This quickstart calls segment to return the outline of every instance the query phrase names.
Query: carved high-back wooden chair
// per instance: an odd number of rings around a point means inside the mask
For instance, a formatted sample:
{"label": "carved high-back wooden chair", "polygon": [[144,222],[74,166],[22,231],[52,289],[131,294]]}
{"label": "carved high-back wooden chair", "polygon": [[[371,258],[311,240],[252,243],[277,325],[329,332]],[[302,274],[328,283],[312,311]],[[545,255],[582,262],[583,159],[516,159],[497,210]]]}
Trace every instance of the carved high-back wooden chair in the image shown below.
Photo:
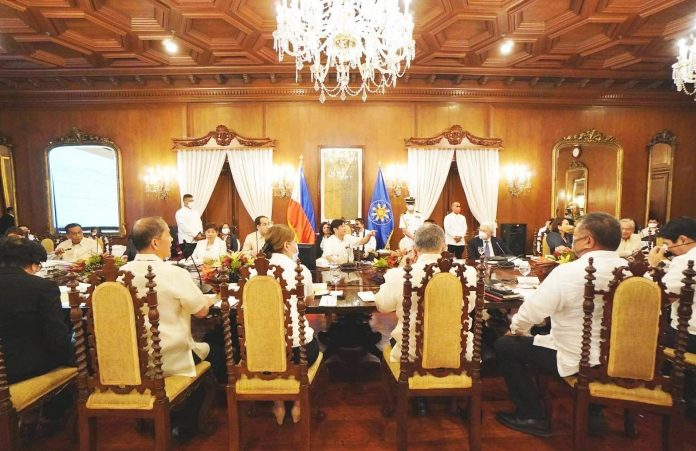
{"label": "carved high-back wooden chair", "polygon": [[2,343],[0,340],[0,450],[17,450],[21,448],[19,429],[20,418],[23,414],[41,406],[45,401],[49,400],[58,393],[67,388],[74,380],[77,374],[77,369],[73,367],[59,367],[42,375],[12,384],[8,383]]}
{"label": "carved high-back wooden chair", "polygon": [[[205,425],[206,406],[210,404],[213,385],[209,362],[203,361],[196,365],[196,377],[163,375],[155,275],[148,266],[146,296],[139,297],[136,288],[132,285],[133,273],[118,270],[112,258],[106,258],[104,267],[90,276],[91,285],[84,296],[77,291],[77,280],[73,274],[69,283],[70,316],[75,331],[76,353],[78,368],[78,415],[81,450],[96,449],[96,418],[107,416],[154,420],[155,442],[154,450],[167,450],[170,445],[170,410],[181,405],[200,383],[206,382],[207,395],[199,416],[199,424]],[[82,303],[87,305],[87,333],[84,329]],[[149,325],[145,323],[146,314]]]}
{"label": "carved high-back wooden chair", "polygon": [[[694,270],[694,261],[689,260],[687,265],[687,269],[683,271],[684,279],[681,280],[683,284],[679,295],[678,320],[677,337],[677,343],[682,340],[681,348],[686,349],[686,343],[688,339],[688,331],[689,323],[693,315],[694,287],[694,277],[696,273]],[[696,372],[696,353],[692,353],[683,351],[683,365],[691,371]],[[677,358],[678,349],[681,346],[676,346],[675,348],[665,347],[664,352],[669,359],[677,363],[682,357]],[[680,318],[684,318],[683,322]]]}
{"label": "carved high-back wooden chair", "polygon": [[[624,407],[627,418],[625,425],[627,429],[632,428],[632,411],[637,410],[649,411],[663,416],[663,449],[680,449],[682,440],[681,430],[685,406],[682,398],[685,338],[686,328],[680,330],[674,370],[671,375],[663,375],[662,368],[665,361],[664,348],[659,342],[669,326],[669,301],[662,283],[663,272],[660,268],[653,271],[653,280],[643,277],[650,267],[641,254],[627,265],[615,269],[613,278],[606,290],[597,290],[594,284],[596,270],[590,257],[586,271],[586,280],[583,307],[583,326],[580,367],[575,384],[574,433],[574,448],[582,450],[587,448],[589,403]],[[599,365],[590,367],[590,351],[593,315],[596,295],[601,295],[604,303],[601,324]],[[683,316],[683,310],[680,314],[680,324]]]}
{"label": "carved high-back wooden chair", "polygon": [[[283,268],[271,264],[261,253],[254,261],[255,276],[250,277],[250,268],[243,266],[237,291],[230,290],[225,280],[221,285],[221,304],[228,378],[227,395],[229,431],[229,449],[236,450],[241,449],[241,418],[238,407],[238,402],[266,400],[300,401],[302,449],[310,450],[310,413],[321,417],[316,401],[312,401],[310,410],[310,388],[316,388],[315,380],[320,369],[323,357],[321,352],[313,365],[308,368],[306,356],[304,283],[300,263],[296,268],[296,287],[288,290],[286,281],[282,278]],[[235,296],[239,301],[236,306],[241,361],[235,366],[231,337],[230,308],[229,296]],[[299,364],[293,364],[291,306],[290,301],[292,296],[296,296],[299,326],[300,355]]]}
{"label": "carved high-back wooden chair", "polygon": [[[418,287],[413,285],[410,260],[404,268],[403,303],[403,330],[400,362],[391,362],[390,357],[392,346],[385,346],[382,363],[387,401],[386,412],[391,414],[396,397],[397,445],[398,450],[407,450],[408,414],[408,399],[415,396],[447,396],[469,398],[469,449],[478,451],[481,447],[480,427],[481,423],[481,390],[480,371],[483,299],[485,266],[482,259],[477,268],[476,286],[468,285],[474,281],[466,281],[464,265],[452,262],[452,254],[444,252],[437,262],[426,265],[424,278]],[[468,309],[469,303],[468,294],[476,291],[473,327],[473,353],[471,361],[467,359],[466,353],[471,322]],[[415,325],[411,321],[410,314],[413,304],[412,295],[417,294]],[[415,360],[410,360],[410,336],[415,333]]]}

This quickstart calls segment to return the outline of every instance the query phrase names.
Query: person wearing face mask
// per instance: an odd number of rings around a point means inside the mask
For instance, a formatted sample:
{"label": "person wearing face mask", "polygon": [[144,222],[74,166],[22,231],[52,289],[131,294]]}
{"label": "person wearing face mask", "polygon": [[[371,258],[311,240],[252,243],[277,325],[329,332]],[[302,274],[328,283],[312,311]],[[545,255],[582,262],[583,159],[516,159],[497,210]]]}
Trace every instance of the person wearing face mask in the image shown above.
{"label": "person wearing face mask", "polygon": [[399,243],[399,249],[402,253],[406,253],[414,248],[414,239],[416,230],[422,226],[424,222],[420,213],[415,210],[415,197],[408,197],[405,199],[406,207],[406,212],[400,216],[399,227],[404,236]]}
{"label": "person wearing face mask", "polygon": [[47,253],[39,243],[22,238],[0,238],[0,319],[0,337],[3,347],[8,380],[10,384],[41,375],[60,366],[74,366],[74,352],[71,340],[71,332],[65,322],[60,299],[60,290],[55,282],[36,276],[47,258]]}
{"label": "person wearing face mask", "polygon": [[573,237],[573,220],[568,218],[557,218],[550,224],[551,231],[546,236],[546,240],[551,254],[557,253],[564,253],[570,251],[572,247]]}
{"label": "person wearing face mask", "polygon": [[216,259],[227,253],[226,242],[217,236],[217,226],[213,223],[207,223],[204,228],[205,239],[197,242],[196,247],[192,255],[195,262],[199,264],[203,262],[206,259]]}
{"label": "person wearing face mask", "polygon": [[493,233],[495,229],[495,223],[486,221],[480,224],[478,235],[470,240],[467,245],[467,258],[471,260],[476,260],[480,259],[480,248],[483,248],[483,256],[487,257],[509,255],[511,253],[508,247],[500,238],[493,236]]}
{"label": "person wearing face mask", "polygon": [[178,233],[178,240],[179,244],[185,243],[192,243],[203,238],[202,232],[203,228],[201,219],[201,215],[195,208],[193,195],[189,194],[185,194],[182,199],[183,207],[178,210],[175,215]]}
{"label": "person wearing face mask", "polygon": [[[663,282],[669,293],[679,294],[682,287],[683,272],[687,267],[689,261],[696,261],[696,219],[691,217],[683,216],[670,221],[660,229],[658,236],[663,238],[664,242],[663,246],[653,247],[648,255],[648,260],[652,267],[658,267],[665,258],[665,253],[668,252],[674,255],[669,266],[666,270]],[[687,371],[686,375],[684,396],[687,402],[687,413],[691,416],[696,416],[696,374],[692,371]],[[672,303],[671,326],[668,330],[668,341],[671,346],[675,346],[679,301]],[[692,313],[688,326],[689,333],[686,351],[692,353],[696,353],[696,314]]]}
{"label": "person wearing face mask", "polygon": [[[270,264],[279,266],[283,269],[282,278],[287,282],[287,289],[293,289],[297,283],[295,270],[297,266],[298,252],[298,246],[295,240],[295,232],[286,225],[273,225],[266,231],[266,239],[263,252],[269,260]],[[293,363],[299,363],[300,353],[299,320],[296,296],[292,296],[290,300],[292,328],[292,341]],[[305,318],[305,345],[308,368],[317,360],[319,353],[318,341],[314,338],[314,331],[309,325]],[[301,264],[303,278],[305,302],[310,302],[314,299],[311,271]],[[273,413],[278,424],[282,424],[285,416],[284,401],[274,401]],[[291,412],[291,416],[294,423],[300,422],[300,403],[295,400]]]}
{"label": "person wearing face mask", "polygon": [[[584,283],[589,257],[593,258],[595,285],[598,290],[605,290],[613,277],[614,268],[625,266],[625,260],[619,257],[616,251],[621,238],[620,224],[617,219],[607,213],[598,212],[585,215],[575,228],[572,248],[578,259],[555,268],[532,295],[527,298],[512,319],[509,332],[494,343],[496,358],[515,407],[514,412],[496,412],[496,420],[510,429],[537,436],[551,437],[551,426],[540,398],[534,375],[539,372],[564,377],[576,374],[579,370],[583,321]],[[590,365],[598,365],[601,324],[601,294],[595,298],[596,308],[592,324],[592,338],[590,352]],[[590,405],[589,426],[591,434],[600,434],[607,428],[599,406]],[[531,336],[530,331],[533,326],[540,323],[550,316],[551,328],[549,335]]]}
{"label": "person wearing face mask", "polygon": [[231,252],[237,252],[240,248],[239,241],[236,236],[236,235],[232,233],[229,224],[223,223],[219,230],[219,236],[225,243],[227,250]]}

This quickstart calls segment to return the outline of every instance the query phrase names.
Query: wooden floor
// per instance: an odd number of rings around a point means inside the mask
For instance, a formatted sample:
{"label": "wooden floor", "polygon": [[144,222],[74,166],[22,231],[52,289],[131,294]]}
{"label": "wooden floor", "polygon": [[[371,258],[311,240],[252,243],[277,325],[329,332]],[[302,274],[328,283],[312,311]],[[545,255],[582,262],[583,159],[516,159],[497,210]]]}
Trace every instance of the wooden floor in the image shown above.
{"label": "wooden floor", "polygon": [[[339,382],[345,368],[338,364],[331,366],[334,378],[320,403],[327,417],[320,423],[314,423],[312,427],[312,450],[395,450],[395,419],[382,417],[381,410],[383,393],[378,365],[367,363],[360,366],[349,382]],[[534,451],[571,449],[572,400],[562,387],[554,387],[555,405],[552,439],[537,438],[512,431],[498,424],[493,416],[496,411],[513,409],[501,377],[484,378],[482,445],[484,450],[497,450]],[[463,420],[450,414],[444,401],[435,400],[430,406],[430,416],[424,418],[413,416],[409,419],[409,445],[412,450],[444,450],[465,449],[467,445],[467,425]],[[260,403],[256,418],[243,417],[243,438],[249,450],[293,450],[298,448],[300,439],[298,428],[287,417],[284,425],[277,426],[268,403]],[[639,435],[636,439],[624,438],[622,412],[605,408],[610,430],[604,437],[591,439],[592,450],[660,450],[661,421],[657,416],[640,415],[637,420]],[[152,439],[138,434],[134,423],[105,419],[99,422],[98,450],[150,450],[153,445]],[[226,450],[228,443],[224,397],[220,392],[220,398],[213,410],[213,420],[217,426],[216,431],[209,437],[197,437],[176,449],[187,450]],[[48,439],[28,443],[27,449],[56,451],[77,449],[77,444],[66,430]],[[696,450],[696,419],[687,420],[684,436],[684,450]],[[373,326],[387,336],[393,325],[393,317],[377,314]],[[314,318],[312,324],[317,331],[322,329],[321,318]]]}

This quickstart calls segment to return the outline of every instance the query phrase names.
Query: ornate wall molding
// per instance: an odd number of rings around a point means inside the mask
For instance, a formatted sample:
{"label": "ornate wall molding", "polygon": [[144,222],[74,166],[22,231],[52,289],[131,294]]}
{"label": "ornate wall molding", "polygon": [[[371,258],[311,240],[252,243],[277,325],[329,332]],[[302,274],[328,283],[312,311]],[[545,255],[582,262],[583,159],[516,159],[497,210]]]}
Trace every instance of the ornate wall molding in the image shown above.
{"label": "ornate wall molding", "polygon": [[67,135],[62,137],[54,138],[50,140],[47,147],[50,148],[62,146],[77,145],[102,145],[118,149],[118,147],[111,139],[83,132],[76,127],[72,127],[71,132]]}
{"label": "ornate wall molding", "polygon": [[218,147],[228,147],[235,139],[241,146],[254,148],[267,147],[274,147],[275,141],[269,138],[253,138],[245,137],[228,128],[224,125],[218,125],[215,130],[210,132],[203,136],[198,138],[183,138],[179,139],[173,138],[172,140],[174,144],[173,148],[176,150],[185,150],[185,148],[198,148],[205,147],[213,138]]}
{"label": "ornate wall molding", "polygon": [[656,144],[661,143],[665,143],[670,145],[673,149],[677,149],[678,141],[676,136],[671,130],[665,129],[659,132],[653,136],[650,142],[646,145],[646,150],[650,151],[651,148]]}
{"label": "ornate wall molding", "polygon": [[452,146],[460,146],[465,139],[476,146],[498,148],[503,148],[502,139],[496,138],[486,138],[478,137],[466,131],[459,125],[454,125],[438,134],[433,136],[424,138],[412,137],[405,140],[406,147],[427,146],[436,146],[444,139]]}
{"label": "ornate wall molding", "polygon": [[602,133],[593,128],[589,130],[573,135],[566,136],[560,140],[557,144],[572,143],[580,143],[603,144],[618,144],[615,137],[610,136]]}

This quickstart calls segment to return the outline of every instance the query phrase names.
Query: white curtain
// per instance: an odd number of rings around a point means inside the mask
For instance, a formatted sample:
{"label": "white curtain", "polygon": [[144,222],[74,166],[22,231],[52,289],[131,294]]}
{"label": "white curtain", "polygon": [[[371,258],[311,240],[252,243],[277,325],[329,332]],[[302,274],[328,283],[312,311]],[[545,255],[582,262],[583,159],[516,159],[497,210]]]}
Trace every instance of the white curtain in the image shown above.
{"label": "white curtain", "polygon": [[466,149],[456,151],[456,159],[458,171],[468,204],[474,216],[479,223],[486,221],[496,222],[499,179],[499,158],[498,149]]}
{"label": "white curtain", "polygon": [[246,209],[252,218],[263,216],[272,217],[272,188],[270,172],[273,166],[272,157],[274,149],[266,148],[230,150],[226,152],[235,186]]}
{"label": "white curtain", "polygon": [[185,194],[193,194],[196,206],[196,210],[201,213],[205,210],[217,182],[226,157],[224,150],[182,150],[177,152],[177,163],[180,192],[182,196]]}
{"label": "white curtain", "polygon": [[408,169],[409,191],[410,195],[416,199],[416,210],[421,213],[422,218],[426,219],[429,218],[437,203],[448,175],[451,164],[454,150],[450,149],[424,149],[408,148]]}

